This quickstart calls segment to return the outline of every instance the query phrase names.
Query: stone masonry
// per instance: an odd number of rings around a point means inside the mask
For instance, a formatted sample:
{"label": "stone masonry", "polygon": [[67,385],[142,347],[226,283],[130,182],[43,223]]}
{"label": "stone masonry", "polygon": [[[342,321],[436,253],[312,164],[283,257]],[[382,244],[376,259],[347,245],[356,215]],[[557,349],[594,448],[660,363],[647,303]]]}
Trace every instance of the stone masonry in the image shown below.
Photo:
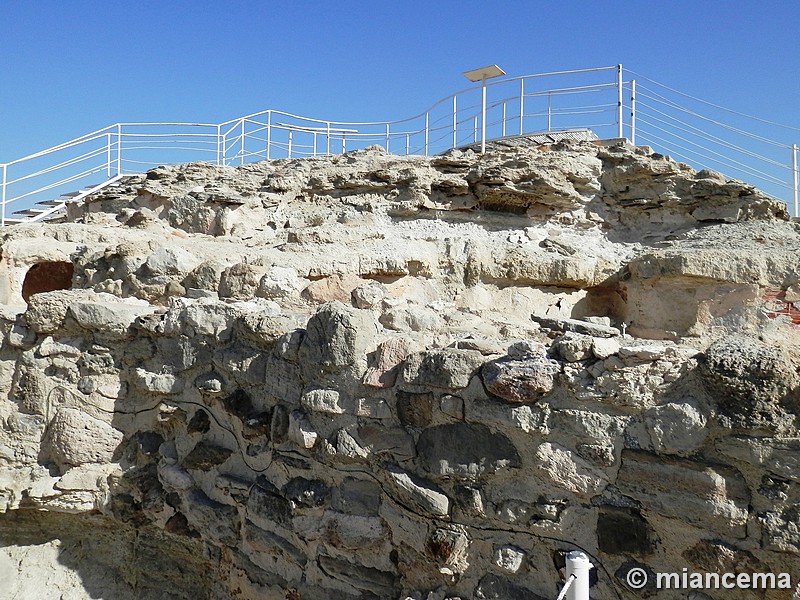
{"label": "stone masonry", "polygon": [[[71,207],[62,222],[9,227],[0,238],[0,598],[19,599],[543,600],[555,598],[563,584],[564,553],[583,548],[596,566],[592,599],[800,598],[800,395],[798,231],[781,204],[746,185],[622,142],[539,145],[520,140],[494,144],[485,156],[458,149],[432,158],[391,156],[376,147],[339,156],[265,162],[235,168],[196,164],[156,168]],[[792,588],[777,590],[632,590],[624,577],[635,566],[648,572],[790,572]]]}

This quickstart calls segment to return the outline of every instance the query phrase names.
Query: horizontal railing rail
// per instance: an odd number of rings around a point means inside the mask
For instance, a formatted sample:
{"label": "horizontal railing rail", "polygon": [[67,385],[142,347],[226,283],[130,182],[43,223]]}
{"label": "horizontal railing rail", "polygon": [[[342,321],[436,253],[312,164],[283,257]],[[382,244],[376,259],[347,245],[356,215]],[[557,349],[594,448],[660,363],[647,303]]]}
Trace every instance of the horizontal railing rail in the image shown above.
{"label": "horizontal railing rail", "polygon": [[394,154],[436,154],[452,148],[479,143],[484,129],[487,140],[537,133],[589,129],[601,138],[627,138],[632,142],[643,141],[694,166],[712,168],[748,181],[758,181],[768,193],[781,198],[793,197],[796,212],[797,181],[796,146],[756,133],[743,138],[745,130],[735,123],[727,124],[717,115],[703,116],[678,92],[645,78],[645,85],[627,78],[620,65],[606,67],[553,72],[484,81],[489,102],[482,111],[481,86],[468,87],[442,99],[418,115],[394,121],[366,122],[333,121],[306,117],[279,110],[267,110],[217,124],[172,122],[158,123],[118,123],[33,154],[0,165],[0,225],[32,218],[30,214],[17,220],[11,211],[28,211],[36,203],[82,187],[88,189],[159,165],[203,161],[219,165],[238,165],[259,160],[292,159],[346,152],[377,144]]}

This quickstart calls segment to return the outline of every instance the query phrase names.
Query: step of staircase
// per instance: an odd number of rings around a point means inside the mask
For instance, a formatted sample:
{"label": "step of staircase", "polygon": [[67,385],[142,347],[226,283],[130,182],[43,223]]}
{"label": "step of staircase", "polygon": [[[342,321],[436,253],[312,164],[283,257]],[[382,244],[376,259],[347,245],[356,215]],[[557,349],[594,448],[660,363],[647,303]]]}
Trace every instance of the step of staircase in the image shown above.
{"label": "step of staircase", "polygon": [[39,201],[29,208],[16,211],[11,214],[17,216],[10,216],[4,220],[7,225],[30,222],[38,217],[42,217],[41,220],[50,222],[64,219],[64,209],[68,203],[72,202],[76,198],[82,199],[82,197],[87,196],[91,193],[107,187],[119,186],[123,176],[119,175],[114,178],[106,182],[99,184],[88,185],[77,191],[68,192],[61,194],[59,198]]}

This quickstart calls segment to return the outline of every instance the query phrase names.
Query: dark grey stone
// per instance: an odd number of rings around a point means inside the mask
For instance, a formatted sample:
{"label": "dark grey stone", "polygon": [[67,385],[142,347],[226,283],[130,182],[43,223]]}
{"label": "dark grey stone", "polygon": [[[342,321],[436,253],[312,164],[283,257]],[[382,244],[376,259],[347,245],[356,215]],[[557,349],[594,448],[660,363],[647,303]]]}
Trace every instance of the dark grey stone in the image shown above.
{"label": "dark grey stone", "polygon": [[363,516],[377,516],[380,505],[382,490],[378,484],[372,481],[349,478],[345,478],[338,487],[333,489],[331,507],[342,513]]}
{"label": "dark grey stone", "polygon": [[186,469],[207,470],[217,466],[226,461],[231,455],[233,451],[227,448],[222,447],[203,440],[197,443],[182,462],[182,466]]}
{"label": "dark grey stone", "polygon": [[433,413],[433,393],[425,393],[417,394],[399,391],[397,393],[397,409],[398,417],[401,423],[406,426],[417,427],[426,427],[431,424]]}
{"label": "dark grey stone", "polygon": [[605,506],[599,509],[597,526],[598,548],[608,554],[629,554],[648,555],[654,551],[654,536],[648,524],[638,511],[628,508]]}
{"label": "dark grey stone", "polygon": [[284,486],[284,493],[285,497],[301,506],[312,507],[318,507],[327,503],[331,494],[331,490],[323,481],[315,479],[311,480],[300,477],[295,477]]}
{"label": "dark grey stone", "polygon": [[503,468],[517,468],[521,466],[520,454],[510,440],[502,434],[492,432],[489,428],[481,424],[455,423],[428,428],[421,433],[417,445],[420,461],[426,471],[438,476],[475,477],[491,473]]}

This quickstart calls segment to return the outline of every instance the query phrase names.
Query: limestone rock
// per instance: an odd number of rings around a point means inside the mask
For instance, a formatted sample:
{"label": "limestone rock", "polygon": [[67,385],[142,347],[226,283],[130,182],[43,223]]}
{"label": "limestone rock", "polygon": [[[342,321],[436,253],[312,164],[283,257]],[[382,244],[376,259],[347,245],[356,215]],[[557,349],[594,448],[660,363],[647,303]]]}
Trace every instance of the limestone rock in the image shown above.
{"label": "limestone rock", "polygon": [[418,386],[426,386],[443,389],[458,389],[467,387],[472,376],[484,361],[483,357],[478,351],[462,350],[446,348],[439,350],[434,350],[411,354],[406,360],[402,370],[402,377],[404,382]]}
{"label": "limestone rock", "polygon": [[701,446],[707,435],[705,416],[700,412],[691,398],[687,401],[679,403],[670,403],[653,408],[644,413],[645,422],[649,431],[651,440],[656,451],[672,454],[685,454],[693,452]]}
{"label": "limestone rock", "polygon": [[527,556],[525,552],[517,547],[510,545],[505,545],[496,548],[493,557],[494,564],[504,571],[513,574],[519,572]]}
{"label": "limestone rock", "polygon": [[604,476],[578,456],[573,456],[571,451],[556,444],[545,442],[538,447],[535,454],[536,466],[544,477],[552,484],[565,489],[580,496],[591,496],[599,492],[607,484],[607,480]]}
{"label": "limestone rock", "polygon": [[302,406],[309,411],[331,414],[342,414],[346,411],[341,404],[340,395],[337,390],[329,389],[316,389],[310,390],[303,394],[301,401]]}
{"label": "limestone rock", "polygon": [[647,505],[650,509],[669,517],[685,519],[689,522],[727,536],[745,538],[750,498],[748,488],[741,474],[727,467],[714,467],[691,461],[675,459],[661,459],[648,453],[625,451],[623,455],[622,464],[615,484],[621,492]]}
{"label": "limestone rock", "polygon": [[[310,449],[314,447],[319,437],[308,418],[302,411],[293,411],[289,414],[287,434],[289,440],[298,446],[305,449]],[[275,441],[281,441],[282,435],[274,428],[272,436]]]}
{"label": "limestone rock", "polygon": [[296,270],[291,267],[287,267],[273,266],[265,273],[259,282],[256,295],[267,298],[286,298],[298,293],[304,285],[304,281],[300,279]]}
{"label": "limestone rock", "polygon": [[352,292],[364,282],[361,278],[353,275],[340,275],[336,274],[325,278],[314,281],[305,287],[302,292],[302,296],[311,302],[317,304],[321,304],[331,302],[337,302],[350,304]]}
{"label": "limestone rock", "polygon": [[730,427],[748,429],[762,429],[779,432],[793,428],[800,409],[798,403],[800,383],[795,367],[781,350],[749,337],[739,335],[725,338],[710,346],[700,368],[706,388],[718,404],[723,423]]}
{"label": "limestone rock", "polygon": [[575,319],[563,318],[558,318],[536,315],[531,315],[532,320],[543,327],[557,331],[572,332],[600,338],[607,338],[619,336],[621,332],[616,328],[608,326]]}
{"label": "limestone rock", "polygon": [[111,463],[124,435],[106,423],[76,409],[63,407],[56,411],[49,425],[43,444],[43,452],[61,467],[82,465],[88,463]]}
{"label": "limestone rock", "polygon": [[157,276],[164,275],[173,276],[184,276],[193,270],[200,262],[198,258],[189,252],[179,247],[167,247],[160,248],[146,258],[145,264],[150,276]]}
{"label": "limestone rock", "polygon": [[348,307],[338,302],[332,302],[323,306],[308,322],[305,335],[301,343],[298,353],[299,358],[309,376],[328,373],[341,369],[350,369],[354,373],[363,374],[366,369],[366,354],[374,342],[377,329],[374,319],[369,312]]}
{"label": "limestone rock", "polygon": [[391,465],[386,468],[386,478],[401,499],[409,501],[423,511],[435,517],[447,516],[449,512],[450,500],[438,487],[406,472],[399,468]]}
{"label": "limestone rock", "polygon": [[569,332],[556,339],[553,343],[553,349],[565,360],[569,362],[575,362],[587,359],[592,355],[594,344],[593,337]]}

